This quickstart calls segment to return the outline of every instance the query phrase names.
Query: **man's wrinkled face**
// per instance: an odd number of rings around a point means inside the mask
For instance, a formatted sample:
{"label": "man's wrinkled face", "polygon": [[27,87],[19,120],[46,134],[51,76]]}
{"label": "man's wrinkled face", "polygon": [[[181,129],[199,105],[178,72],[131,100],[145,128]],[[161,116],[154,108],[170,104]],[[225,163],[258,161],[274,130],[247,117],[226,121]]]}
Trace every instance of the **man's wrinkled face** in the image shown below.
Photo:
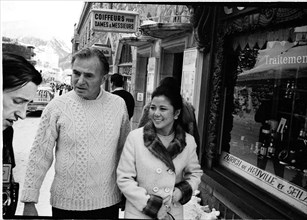
{"label": "man's wrinkled face", "polygon": [[26,112],[28,103],[33,100],[36,94],[37,88],[38,87],[35,83],[31,82],[28,83],[22,87],[16,90],[11,91],[9,90],[4,90],[3,93],[3,126],[3,130],[4,130],[8,127],[13,125],[13,123],[19,119],[25,119],[26,117]]}
{"label": "man's wrinkled face", "polygon": [[104,71],[102,66],[100,63],[99,59],[95,56],[88,58],[76,58],[72,66],[72,84],[75,92],[76,92],[78,96],[85,99],[92,100],[96,99],[100,91],[100,87],[103,81],[104,75]]}

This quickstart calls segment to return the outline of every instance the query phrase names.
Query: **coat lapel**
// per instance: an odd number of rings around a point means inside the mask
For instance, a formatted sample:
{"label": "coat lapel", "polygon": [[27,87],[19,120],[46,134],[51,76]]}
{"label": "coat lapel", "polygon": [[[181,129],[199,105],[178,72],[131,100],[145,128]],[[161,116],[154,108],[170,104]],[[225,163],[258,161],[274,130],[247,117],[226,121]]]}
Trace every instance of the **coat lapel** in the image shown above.
{"label": "coat lapel", "polygon": [[167,148],[164,147],[160,139],[157,137],[155,128],[152,121],[150,121],[144,125],[144,133],[143,137],[145,145],[152,154],[166,164],[166,166],[170,168],[171,170],[175,172],[175,168],[172,160],[179,154],[182,152],[186,145],[185,137],[185,133],[181,126],[177,124],[175,131],[175,137]]}

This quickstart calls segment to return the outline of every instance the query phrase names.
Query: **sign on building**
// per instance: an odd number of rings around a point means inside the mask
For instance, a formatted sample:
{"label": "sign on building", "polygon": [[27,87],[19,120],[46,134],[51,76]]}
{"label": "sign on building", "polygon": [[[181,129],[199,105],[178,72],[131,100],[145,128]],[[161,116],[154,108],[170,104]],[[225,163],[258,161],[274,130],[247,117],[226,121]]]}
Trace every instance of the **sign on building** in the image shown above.
{"label": "sign on building", "polygon": [[101,44],[97,44],[97,43],[92,46],[93,47],[100,49],[103,53],[105,57],[111,57],[112,51],[110,47],[106,45]]}
{"label": "sign on building", "polygon": [[184,98],[189,102],[195,105],[194,101],[195,95],[195,83],[197,83],[197,79],[196,72],[197,68],[196,67],[198,54],[198,50],[195,48],[191,48],[184,51],[182,74],[182,76],[181,93],[183,97]]}
{"label": "sign on building", "polygon": [[138,25],[138,14],[137,12],[129,11],[118,10],[102,9],[92,9],[90,13],[91,19],[91,27],[92,31],[105,32],[113,32],[130,33],[134,33],[137,31]]}

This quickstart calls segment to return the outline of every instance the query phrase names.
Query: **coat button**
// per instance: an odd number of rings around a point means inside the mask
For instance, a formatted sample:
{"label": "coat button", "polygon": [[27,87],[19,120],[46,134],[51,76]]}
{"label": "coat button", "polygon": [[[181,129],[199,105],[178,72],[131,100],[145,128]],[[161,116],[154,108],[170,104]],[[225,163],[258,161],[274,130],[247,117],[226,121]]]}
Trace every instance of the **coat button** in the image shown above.
{"label": "coat button", "polygon": [[171,175],[175,173],[170,169],[169,168],[168,173]]}
{"label": "coat button", "polygon": [[167,193],[171,192],[170,191],[170,188],[167,187],[163,190]]}
{"label": "coat button", "polygon": [[158,192],[159,190],[159,188],[158,187],[154,187],[152,190],[154,191],[152,192]]}
{"label": "coat button", "polygon": [[162,173],[162,169],[161,168],[157,168],[156,171],[158,174]]}

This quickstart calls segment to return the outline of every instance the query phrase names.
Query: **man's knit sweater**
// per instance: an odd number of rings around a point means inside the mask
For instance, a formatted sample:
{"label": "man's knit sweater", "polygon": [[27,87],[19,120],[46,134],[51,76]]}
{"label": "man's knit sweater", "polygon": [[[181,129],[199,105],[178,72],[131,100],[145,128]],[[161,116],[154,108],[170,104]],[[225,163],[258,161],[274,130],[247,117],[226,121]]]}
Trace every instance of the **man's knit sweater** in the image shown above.
{"label": "man's knit sweater", "polygon": [[54,207],[66,210],[92,210],[112,206],[120,201],[121,195],[116,183],[116,170],[122,149],[127,136],[130,131],[130,126],[124,100],[117,96],[103,90],[101,95],[95,100],[86,100],[81,98],[73,91],[67,93],[52,100],[47,106],[42,114],[40,123],[30,154],[21,199],[22,202],[38,202],[39,192],[44,178],[53,161],[53,154],[55,154],[55,174],[51,189],[51,196],[50,203]]}

